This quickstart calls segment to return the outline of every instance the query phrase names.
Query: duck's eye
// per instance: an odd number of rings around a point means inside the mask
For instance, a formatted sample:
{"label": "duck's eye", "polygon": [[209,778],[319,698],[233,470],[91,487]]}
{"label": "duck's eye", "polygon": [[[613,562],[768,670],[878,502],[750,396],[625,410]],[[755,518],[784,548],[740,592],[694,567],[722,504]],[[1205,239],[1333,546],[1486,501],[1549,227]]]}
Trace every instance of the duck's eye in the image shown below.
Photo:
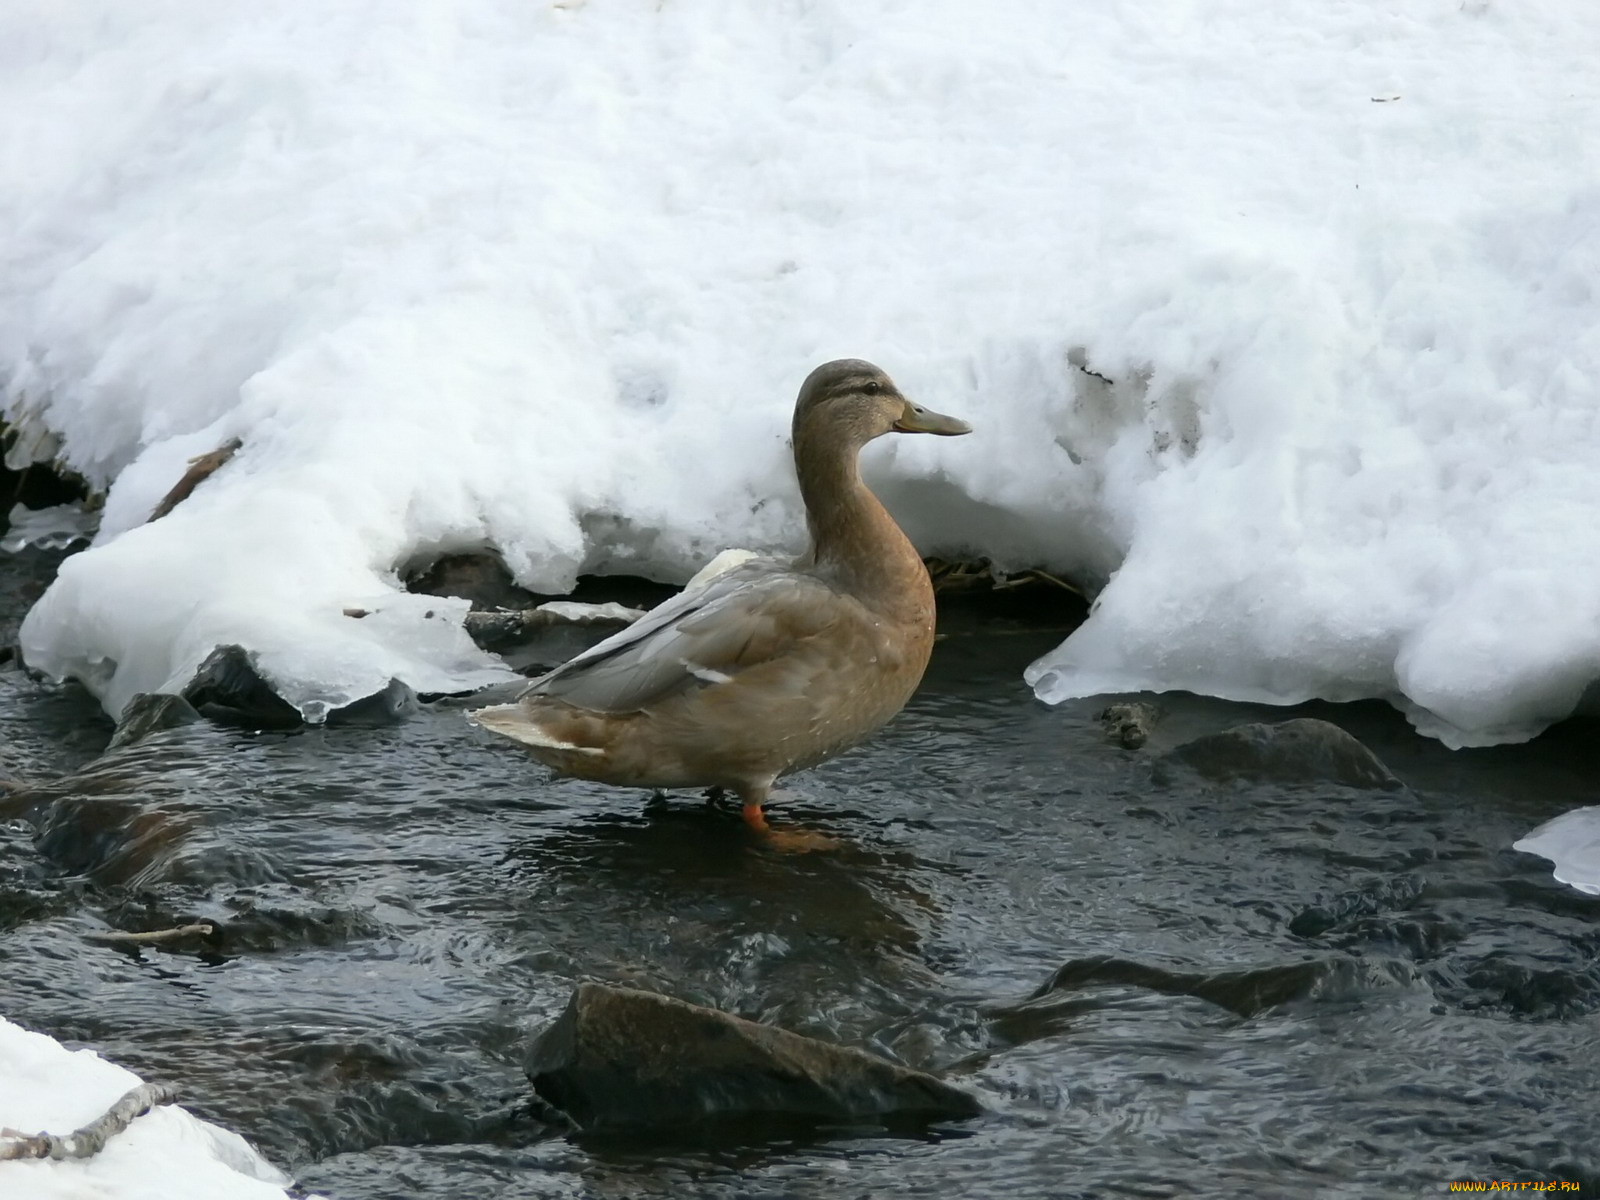
{"label": "duck's eye", "polygon": [[877,381],[870,381],[864,384],[862,391],[870,395],[877,395],[881,393],[882,389],[881,383]]}

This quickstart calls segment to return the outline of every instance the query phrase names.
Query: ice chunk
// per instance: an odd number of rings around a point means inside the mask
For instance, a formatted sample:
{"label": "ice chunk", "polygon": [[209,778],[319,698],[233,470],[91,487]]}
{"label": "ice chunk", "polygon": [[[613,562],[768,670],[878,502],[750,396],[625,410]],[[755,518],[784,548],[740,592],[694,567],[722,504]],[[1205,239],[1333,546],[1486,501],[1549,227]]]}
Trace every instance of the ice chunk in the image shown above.
{"label": "ice chunk", "polygon": [[1554,864],[1554,878],[1587,894],[1600,896],[1600,805],[1575,809],[1545,823],[1514,844],[1514,849],[1546,858]]}
{"label": "ice chunk", "polygon": [[14,505],[9,515],[9,528],[0,542],[0,551],[15,553],[27,547],[42,549],[61,549],[80,541],[88,541],[98,526],[99,514],[85,510],[81,503],[69,503],[41,509],[30,509],[20,503]]}

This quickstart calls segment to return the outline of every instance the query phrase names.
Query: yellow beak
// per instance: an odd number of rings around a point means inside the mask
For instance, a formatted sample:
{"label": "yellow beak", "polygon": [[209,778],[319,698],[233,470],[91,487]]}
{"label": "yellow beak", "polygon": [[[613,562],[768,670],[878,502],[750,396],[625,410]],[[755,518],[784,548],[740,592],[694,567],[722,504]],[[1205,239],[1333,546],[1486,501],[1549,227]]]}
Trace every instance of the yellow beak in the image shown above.
{"label": "yellow beak", "polygon": [[892,427],[896,431],[906,433],[926,433],[947,436],[966,434],[972,431],[972,426],[965,421],[938,413],[906,400],[902,414]]}

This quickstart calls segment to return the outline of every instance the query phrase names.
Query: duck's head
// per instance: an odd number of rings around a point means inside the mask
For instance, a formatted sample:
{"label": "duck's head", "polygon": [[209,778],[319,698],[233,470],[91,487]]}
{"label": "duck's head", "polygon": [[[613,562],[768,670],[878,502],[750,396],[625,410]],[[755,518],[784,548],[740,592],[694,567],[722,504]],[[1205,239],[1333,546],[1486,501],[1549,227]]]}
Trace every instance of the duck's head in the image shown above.
{"label": "duck's head", "polygon": [[858,446],[887,433],[926,433],[949,436],[969,433],[972,427],[966,422],[929,410],[906,399],[883,369],[859,359],[839,359],[821,365],[810,374],[801,387],[794,415],[795,443],[816,438]]}

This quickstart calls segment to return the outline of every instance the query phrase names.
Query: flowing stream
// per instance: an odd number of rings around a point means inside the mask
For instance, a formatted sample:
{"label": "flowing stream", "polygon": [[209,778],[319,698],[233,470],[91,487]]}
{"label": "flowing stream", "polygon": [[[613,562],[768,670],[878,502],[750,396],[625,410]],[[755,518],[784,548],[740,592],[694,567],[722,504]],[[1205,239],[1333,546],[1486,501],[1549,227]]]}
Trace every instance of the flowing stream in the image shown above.
{"label": "flowing stream", "polygon": [[[833,835],[835,850],[780,854],[755,841],[734,815],[688,795],[665,798],[559,780],[440,701],[397,725],[255,733],[203,723],[165,731],[100,757],[112,729],[88,696],[0,668],[0,775],[48,782],[27,815],[13,802],[0,826],[0,1012],[23,1024],[97,1049],[148,1078],[175,1082],[191,1110],[243,1133],[308,1189],[342,1200],[412,1197],[1373,1196],[1439,1194],[1456,1178],[1600,1182],[1600,903],[1553,882],[1546,862],[1509,849],[1533,825],[1594,799],[1600,748],[1593,723],[1570,722],[1528,746],[1455,753],[1413,735],[1395,713],[1377,704],[1275,710],[1172,696],[1148,746],[1132,752],[1107,741],[1092,702],[1047,709],[1020,682],[1021,668],[1063,634],[1035,618],[951,611],[925,687],[902,717],[863,749],[792,780],[773,818]],[[989,1114],[908,1137],[862,1128],[705,1138],[568,1138],[525,1114],[521,1051],[585,977],[641,986],[943,1071],[981,1096]],[[1409,788],[1219,784],[1153,766],[1164,748],[1241,722],[1318,715],[1360,736]],[[201,942],[132,950],[93,943],[92,930],[157,928],[202,919],[218,928]],[[6,601],[18,616],[50,563],[27,554],[0,563]]]}

